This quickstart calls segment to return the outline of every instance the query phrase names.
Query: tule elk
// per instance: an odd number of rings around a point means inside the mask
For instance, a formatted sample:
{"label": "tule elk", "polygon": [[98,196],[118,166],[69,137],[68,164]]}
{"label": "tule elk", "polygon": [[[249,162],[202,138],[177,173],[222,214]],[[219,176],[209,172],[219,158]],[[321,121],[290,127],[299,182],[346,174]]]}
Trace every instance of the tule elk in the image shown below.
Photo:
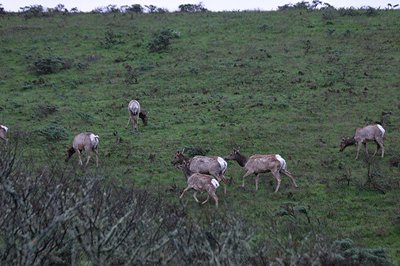
{"label": "tule elk", "polygon": [[343,138],[340,145],[340,149],[341,153],[346,147],[353,145],[357,145],[357,151],[355,159],[358,159],[360,149],[362,144],[364,145],[366,153],[368,157],[367,142],[374,141],[377,145],[376,151],[373,155],[374,157],[380,147],[382,150],[381,155],[383,159],[384,153],[384,139],[385,129],[379,124],[372,124],[374,125],[369,125],[362,128],[357,128],[354,136],[352,137]]}
{"label": "tule elk", "polygon": [[244,187],[244,178],[255,173],[256,177],[256,191],[258,190],[258,186],[259,176],[260,173],[271,172],[277,181],[277,185],[275,191],[276,193],[279,189],[281,181],[280,172],[291,178],[292,181],[295,187],[298,187],[294,177],[287,169],[286,161],[278,154],[274,154],[260,155],[258,154],[251,156],[248,158],[240,153],[239,149],[234,149],[232,153],[224,159],[229,160],[235,160],[240,166],[245,168],[246,172],[243,178],[242,183],[242,187]]}
{"label": "tule elk", "polygon": [[129,119],[127,125],[129,125],[129,122],[132,121],[133,131],[139,132],[138,131],[138,118],[140,118],[145,126],[147,125],[147,114],[145,110],[141,109],[140,104],[137,100],[131,100],[128,105]]}
{"label": "tule elk", "polygon": [[190,170],[195,173],[207,174],[212,176],[218,180],[219,182],[224,181],[224,194],[226,194],[226,178],[224,175],[227,169],[227,162],[223,158],[215,156],[201,156],[199,155],[192,158],[185,156],[182,152],[178,151],[175,155],[175,157],[171,164],[176,165],[174,166],[187,164]]}
{"label": "tule elk", "polygon": [[218,207],[218,198],[216,194],[216,190],[219,186],[219,183],[213,176],[192,172],[190,168],[189,162],[185,162],[180,165],[185,176],[187,181],[188,186],[184,189],[180,196],[182,198],[185,192],[191,189],[195,190],[193,196],[196,202],[200,202],[196,196],[197,192],[207,192],[207,199],[201,203],[204,204],[208,201],[211,196],[215,202],[216,207]]}
{"label": "tule elk", "polygon": [[8,131],[8,127],[4,126],[5,125],[0,125],[0,138],[7,142],[8,142],[7,133]]}
{"label": "tule elk", "polygon": [[65,161],[68,162],[72,155],[76,152],[78,153],[79,161],[79,165],[83,165],[81,158],[81,152],[84,151],[87,153],[88,157],[85,166],[87,166],[91,157],[91,154],[94,152],[96,156],[96,165],[98,168],[98,152],[99,136],[94,134],[90,132],[85,132],[79,134],[75,136],[72,147],[71,147],[67,150],[66,157]]}

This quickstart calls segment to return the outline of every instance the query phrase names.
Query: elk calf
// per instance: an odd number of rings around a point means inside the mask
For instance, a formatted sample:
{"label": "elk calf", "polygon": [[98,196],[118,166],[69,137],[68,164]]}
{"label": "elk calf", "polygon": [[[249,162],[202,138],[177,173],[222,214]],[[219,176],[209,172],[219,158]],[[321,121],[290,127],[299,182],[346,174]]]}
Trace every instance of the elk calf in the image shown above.
{"label": "elk calf", "polygon": [[239,149],[234,149],[232,153],[224,159],[229,160],[235,160],[240,166],[245,168],[246,172],[242,180],[242,187],[244,187],[244,178],[255,173],[256,177],[256,191],[258,190],[258,186],[259,176],[260,173],[271,172],[277,181],[277,185],[275,191],[276,193],[279,189],[281,181],[280,172],[289,177],[290,177],[295,187],[298,187],[295,180],[294,176],[287,170],[286,162],[280,155],[276,154],[260,155],[258,154],[251,156],[248,158],[240,153]]}
{"label": "elk calf", "polygon": [[187,181],[188,186],[184,189],[180,196],[182,198],[185,192],[191,189],[195,190],[193,196],[196,202],[200,202],[196,196],[197,192],[207,192],[207,199],[200,203],[205,204],[209,199],[211,195],[215,203],[216,207],[218,207],[218,198],[216,194],[216,190],[219,186],[219,182],[212,176],[198,173],[191,172],[189,164],[190,163],[186,162],[181,165],[181,166]]}
{"label": "elk calf", "polygon": [[0,125],[0,138],[7,142],[8,142],[7,133],[8,131],[8,127],[4,126],[5,125]]}
{"label": "elk calf", "polygon": [[98,168],[98,152],[99,136],[94,134],[90,132],[86,132],[76,135],[73,141],[72,147],[71,147],[67,150],[66,157],[65,161],[68,162],[72,155],[76,152],[78,153],[79,161],[79,165],[83,165],[81,158],[81,152],[84,151],[86,152],[88,157],[85,166],[87,166],[91,157],[91,154],[94,152],[96,156],[96,165]]}
{"label": "elk calf", "polygon": [[187,164],[191,172],[196,173],[207,174],[212,176],[218,180],[219,182],[224,181],[224,194],[226,194],[226,184],[227,180],[224,175],[227,169],[227,163],[222,157],[212,156],[211,157],[207,156],[196,156],[192,158],[187,157],[183,153],[178,151],[175,155],[175,159],[171,162],[175,165],[180,165]]}
{"label": "elk calf", "polygon": [[127,126],[128,124],[129,126],[129,122],[132,121],[133,131],[136,132],[134,131],[138,132],[138,118],[140,118],[145,126],[147,125],[147,113],[142,108],[141,110],[140,103],[136,100],[131,100],[128,105],[129,118]]}
{"label": "elk calf", "polygon": [[374,141],[377,145],[376,151],[373,155],[374,157],[380,147],[382,151],[381,153],[382,159],[384,155],[384,139],[385,129],[381,125],[377,124],[373,124],[362,128],[357,128],[354,136],[352,137],[343,138],[340,145],[340,149],[341,153],[347,146],[356,145],[357,151],[355,159],[357,160],[358,158],[361,145],[364,145],[366,153],[368,157],[367,142]]}

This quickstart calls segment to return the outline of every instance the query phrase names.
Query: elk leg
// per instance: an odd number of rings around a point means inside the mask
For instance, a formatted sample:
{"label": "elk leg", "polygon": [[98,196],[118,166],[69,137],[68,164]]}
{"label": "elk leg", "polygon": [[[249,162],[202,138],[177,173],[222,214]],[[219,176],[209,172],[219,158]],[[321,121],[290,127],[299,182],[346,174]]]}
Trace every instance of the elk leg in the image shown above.
{"label": "elk leg", "polygon": [[79,164],[82,165],[83,165],[83,163],[81,157],[81,153],[79,149],[77,149],[78,156],[79,160]]}
{"label": "elk leg", "polygon": [[367,143],[363,143],[365,150],[365,154],[366,152],[367,158],[369,156],[367,147]]}
{"label": "elk leg", "polygon": [[225,196],[227,192],[227,188],[226,181],[227,183],[226,178],[223,174],[221,177],[221,179],[224,185],[224,192]]}
{"label": "elk leg", "polygon": [[205,204],[209,199],[210,195],[209,197],[209,194],[207,194],[207,199],[200,204]]}
{"label": "elk leg", "polygon": [[277,181],[277,186],[275,190],[275,194],[279,189],[281,181],[281,177],[279,173],[279,171],[276,171],[272,172],[272,173]]}
{"label": "elk leg", "polygon": [[98,167],[98,151],[96,148],[95,152],[96,158],[96,167]]}
{"label": "elk leg", "polygon": [[183,197],[185,192],[191,188],[189,186],[185,188],[181,194],[180,197],[181,199]]}
{"label": "elk leg", "polygon": [[357,143],[357,152],[355,160],[356,159],[357,161],[359,154],[359,152],[361,147],[361,143]]}
{"label": "elk leg", "polygon": [[296,183],[294,176],[288,171],[286,170],[281,171],[287,176],[290,177],[295,187],[297,188],[298,186]]}
{"label": "elk leg", "polygon": [[259,175],[260,174],[257,174],[255,180],[256,187],[256,191],[258,191]]}
{"label": "elk leg", "polygon": [[137,117],[133,117],[133,130],[137,132],[138,130],[138,121]]}
{"label": "elk leg", "polygon": [[[381,156],[383,159],[384,155],[384,144],[382,139],[379,139],[378,142],[378,144],[382,150]],[[378,152],[378,149],[377,150]]]}
{"label": "elk leg", "polygon": [[197,203],[199,203],[200,202],[197,197],[197,191],[195,191],[193,195],[194,198]]}
{"label": "elk leg", "polygon": [[131,116],[130,115],[128,121],[127,126],[128,126],[131,120]]}
{"label": "elk leg", "polygon": [[211,192],[211,194],[210,192],[211,196],[215,202],[216,207],[218,208],[218,198],[215,192]]}
{"label": "elk leg", "polygon": [[92,154],[88,153],[88,157],[86,162],[85,167],[87,166],[91,157],[91,155]]}
{"label": "elk leg", "polygon": [[244,176],[242,178],[242,187],[244,187],[244,178],[254,173],[250,171],[249,171],[247,172],[246,172]]}

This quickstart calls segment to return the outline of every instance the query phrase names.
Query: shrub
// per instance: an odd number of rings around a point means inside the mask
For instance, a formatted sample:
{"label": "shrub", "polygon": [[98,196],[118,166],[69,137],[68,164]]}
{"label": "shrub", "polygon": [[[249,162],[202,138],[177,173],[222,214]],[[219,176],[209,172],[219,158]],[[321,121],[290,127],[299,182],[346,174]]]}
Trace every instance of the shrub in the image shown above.
{"label": "shrub", "polygon": [[139,14],[143,13],[143,9],[144,10],[142,6],[139,4],[134,4],[130,6],[131,7],[126,8],[126,12],[138,13]]}
{"label": "shrub", "polygon": [[125,82],[127,84],[137,84],[138,82],[138,74],[137,70],[130,65],[128,64],[126,64],[125,67],[126,71],[126,75]]}
{"label": "shrub", "polygon": [[198,146],[185,146],[183,150],[189,157],[194,157],[192,156],[200,155],[205,156],[210,150],[209,148]]}
{"label": "shrub", "polygon": [[35,88],[36,87],[46,87],[50,85],[50,83],[46,80],[41,77],[38,79],[26,81],[22,84],[22,90],[26,90]]}
{"label": "shrub", "polygon": [[40,104],[35,108],[34,113],[38,118],[43,118],[58,111],[58,107],[54,105],[50,104]]}
{"label": "shrub", "polygon": [[33,5],[29,6],[21,7],[20,9],[22,13],[26,19],[28,18],[44,16],[46,14],[42,5]]}
{"label": "shrub", "polygon": [[36,74],[40,75],[57,73],[62,70],[71,68],[72,63],[71,65],[71,60],[63,58],[56,56],[50,56],[46,58],[40,58],[33,63],[33,71],[37,73]]}
{"label": "shrub", "polygon": [[[214,208],[203,208],[202,217],[191,218],[185,206],[168,204],[158,194],[139,189],[128,179],[113,178],[108,180],[101,176],[75,176],[59,166],[58,157],[54,161],[54,167],[46,167],[36,175],[31,161],[22,160],[18,155],[16,145],[0,145],[0,210],[0,240],[0,265],[7,265],[153,265],[266,265],[270,262],[279,262],[279,265],[392,265],[386,257],[383,249],[357,248],[349,238],[333,242],[324,237],[326,228],[311,216],[311,222],[294,215],[275,216],[268,214],[269,218],[262,226],[264,230],[270,230],[268,236],[261,241],[255,241],[257,226],[246,224],[245,219],[240,219],[230,212],[215,212]],[[303,209],[297,208],[301,214]]]}
{"label": "shrub", "polygon": [[44,136],[47,140],[56,141],[63,140],[67,138],[67,132],[65,128],[56,124],[50,124],[45,127],[41,129],[38,131],[40,135]]}
{"label": "shrub", "polygon": [[5,12],[4,8],[2,4],[0,4],[0,16],[2,14],[6,14],[6,10]]}
{"label": "shrub", "polygon": [[121,40],[121,35],[115,33],[110,29],[105,32],[104,40],[100,42],[103,47],[107,49],[108,49],[114,46],[115,45],[123,43],[122,38]]}
{"label": "shrub", "polygon": [[159,32],[155,34],[154,33],[153,39],[149,42],[147,46],[150,52],[159,52],[167,50],[170,44],[170,40],[174,38],[179,38],[180,34],[179,32],[169,29],[164,29]]}
{"label": "shrub", "polygon": [[198,4],[182,4],[178,7],[181,13],[182,12],[194,13],[197,12],[204,12],[209,11],[202,5],[204,4],[200,3]]}
{"label": "shrub", "polygon": [[86,123],[91,124],[95,121],[95,118],[90,114],[86,112],[77,112],[76,114],[78,118],[82,120],[82,121]]}

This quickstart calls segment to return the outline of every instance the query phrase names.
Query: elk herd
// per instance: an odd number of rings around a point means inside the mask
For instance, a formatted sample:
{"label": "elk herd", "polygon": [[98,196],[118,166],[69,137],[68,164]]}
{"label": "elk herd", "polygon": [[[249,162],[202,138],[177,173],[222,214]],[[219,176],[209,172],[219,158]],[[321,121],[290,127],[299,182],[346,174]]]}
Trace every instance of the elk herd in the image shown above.
{"label": "elk herd", "polygon": [[[259,176],[263,173],[270,172],[277,181],[275,192],[278,192],[281,182],[281,174],[290,178],[295,188],[297,188],[296,178],[288,171],[286,161],[278,154],[256,154],[248,157],[240,153],[240,149],[234,149],[229,155],[224,157],[214,156],[195,156],[191,158],[185,155],[180,151],[176,152],[172,164],[182,171],[187,182],[187,186],[181,193],[180,197],[181,199],[188,190],[194,189],[193,196],[196,202],[200,202],[197,197],[197,192],[207,192],[207,199],[201,202],[203,204],[207,202],[211,196],[214,201],[216,206],[218,206],[218,197],[216,192],[222,181],[224,188],[224,194],[226,194],[226,186],[230,179],[225,177],[229,160],[236,161],[238,165],[244,168],[245,172],[242,178],[242,187],[245,186],[245,177],[255,174],[255,190],[258,191]],[[341,153],[347,147],[351,145],[356,145],[356,161],[358,158],[361,147],[363,144],[368,157],[367,142],[376,142],[376,150],[373,156],[381,149],[381,156],[384,157],[384,141],[385,129],[378,123],[355,129],[355,133],[352,137],[342,138],[340,149]],[[97,168],[99,164],[99,157],[98,150],[100,137],[92,132],[83,132],[75,136],[71,147],[67,149],[65,161],[68,162],[73,154],[77,152],[79,165],[83,166],[81,153],[85,152],[87,157],[85,166],[87,166],[93,154],[95,154]],[[138,120],[141,119],[144,125],[147,125],[147,112],[141,108],[140,103],[136,100],[131,100],[128,105],[128,111],[129,115],[128,124],[132,121],[132,129],[134,133],[138,133]],[[6,144],[8,141],[7,135],[9,130],[7,126],[0,124],[0,137]]]}

